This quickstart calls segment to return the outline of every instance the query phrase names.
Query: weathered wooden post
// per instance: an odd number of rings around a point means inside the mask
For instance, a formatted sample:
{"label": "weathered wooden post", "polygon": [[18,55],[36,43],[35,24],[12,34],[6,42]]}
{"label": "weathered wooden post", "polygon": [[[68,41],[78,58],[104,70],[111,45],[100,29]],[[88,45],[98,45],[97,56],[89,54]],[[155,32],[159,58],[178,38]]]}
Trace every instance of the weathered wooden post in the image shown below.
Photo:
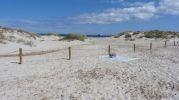
{"label": "weathered wooden post", "polygon": [[133,48],[134,46],[134,54],[136,50],[136,47],[135,42]]}
{"label": "weathered wooden post", "polygon": [[111,53],[111,46],[109,44],[108,49],[108,55],[112,54]]}
{"label": "weathered wooden post", "polygon": [[174,41],[174,46],[176,46],[175,39]]}
{"label": "weathered wooden post", "polygon": [[167,41],[165,41],[165,49],[167,46]]}
{"label": "weathered wooden post", "polygon": [[22,48],[19,48],[19,64],[22,64]]}
{"label": "weathered wooden post", "polygon": [[71,47],[69,47],[69,60],[71,60]]}
{"label": "weathered wooden post", "polygon": [[152,41],[150,44],[150,50],[152,50]]}

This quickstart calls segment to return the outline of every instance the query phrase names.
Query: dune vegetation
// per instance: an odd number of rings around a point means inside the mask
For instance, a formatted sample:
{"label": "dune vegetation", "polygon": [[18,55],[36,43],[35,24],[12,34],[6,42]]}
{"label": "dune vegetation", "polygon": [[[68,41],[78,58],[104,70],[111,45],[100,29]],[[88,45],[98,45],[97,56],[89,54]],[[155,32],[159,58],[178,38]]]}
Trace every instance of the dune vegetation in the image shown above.
{"label": "dune vegetation", "polygon": [[120,33],[115,36],[115,38],[120,38],[118,37],[124,36],[126,38],[133,38],[131,37],[140,38],[144,38],[142,37],[147,38],[153,38],[158,39],[159,38],[164,39],[168,39],[172,38],[179,37],[179,32],[165,31],[155,30],[152,30],[148,31],[141,31],[131,32],[133,31],[124,32]]}
{"label": "dune vegetation", "polygon": [[64,37],[65,38],[63,38],[59,40],[64,40],[73,41],[74,40],[85,41],[86,38],[88,38],[84,35],[73,33],[69,33],[69,34]]}
{"label": "dune vegetation", "polygon": [[167,38],[165,39],[170,38],[179,37],[179,33],[175,32],[167,31],[153,30],[151,31],[144,32],[144,37],[149,38]]}

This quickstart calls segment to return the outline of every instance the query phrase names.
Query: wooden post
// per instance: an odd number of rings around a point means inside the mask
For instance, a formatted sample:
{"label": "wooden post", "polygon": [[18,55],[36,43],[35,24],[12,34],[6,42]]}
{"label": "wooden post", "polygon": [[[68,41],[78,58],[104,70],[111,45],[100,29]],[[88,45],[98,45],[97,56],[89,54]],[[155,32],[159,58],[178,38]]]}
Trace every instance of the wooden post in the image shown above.
{"label": "wooden post", "polygon": [[176,46],[175,39],[174,41],[174,46]]}
{"label": "wooden post", "polygon": [[19,64],[22,64],[22,48],[19,48]]}
{"label": "wooden post", "polygon": [[150,50],[152,50],[152,41],[150,44]]}
{"label": "wooden post", "polygon": [[71,47],[69,47],[69,60],[71,60]]}
{"label": "wooden post", "polygon": [[134,42],[134,54],[136,50],[136,46]]}
{"label": "wooden post", "polygon": [[165,41],[165,49],[167,46],[167,41]]}
{"label": "wooden post", "polygon": [[108,55],[112,54],[111,53],[111,48],[109,44],[108,49]]}

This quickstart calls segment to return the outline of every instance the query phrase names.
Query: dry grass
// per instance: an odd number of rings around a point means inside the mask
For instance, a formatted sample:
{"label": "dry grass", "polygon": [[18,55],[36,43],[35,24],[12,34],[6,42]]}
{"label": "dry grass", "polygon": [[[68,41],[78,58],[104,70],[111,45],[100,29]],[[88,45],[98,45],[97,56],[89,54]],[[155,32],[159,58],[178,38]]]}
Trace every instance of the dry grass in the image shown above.
{"label": "dry grass", "polygon": [[31,47],[35,45],[34,44],[32,41],[25,41],[24,39],[20,39],[16,41],[18,42],[16,43],[23,43],[23,44]]}

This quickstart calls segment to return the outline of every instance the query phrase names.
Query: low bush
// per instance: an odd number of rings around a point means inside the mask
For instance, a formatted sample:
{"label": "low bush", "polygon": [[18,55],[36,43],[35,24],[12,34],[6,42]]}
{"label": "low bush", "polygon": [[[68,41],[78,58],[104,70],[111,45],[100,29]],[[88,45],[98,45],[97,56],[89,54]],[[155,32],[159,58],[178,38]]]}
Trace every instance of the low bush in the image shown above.
{"label": "low bush", "polygon": [[66,40],[73,41],[74,40],[85,41],[86,37],[85,35],[81,35],[73,33],[71,33],[69,34],[60,40]]}
{"label": "low bush", "polygon": [[132,35],[137,35],[141,33],[140,31],[136,31],[135,33],[134,31]]}
{"label": "low bush", "polygon": [[25,43],[25,40],[21,39],[19,39],[18,38],[17,43]]}
{"label": "low bush", "polygon": [[5,36],[4,35],[0,33],[0,39],[5,39]]}
{"label": "low bush", "polygon": [[53,36],[59,36],[59,34],[50,32],[45,35],[50,36],[52,35]]}
{"label": "low bush", "polygon": [[124,35],[125,34],[127,33],[125,32],[121,32],[123,33],[120,33],[113,37],[115,38],[119,38],[119,37]]}
{"label": "low bush", "polygon": [[172,38],[177,37],[177,33],[175,32],[168,31],[168,32],[156,30],[151,30],[153,31],[144,32],[144,37],[149,38]]}
{"label": "low bush", "polygon": [[31,47],[35,45],[34,44],[32,41],[27,41],[23,44],[29,46]]}
{"label": "low bush", "polygon": [[30,47],[34,46],[34,43],[31,41],[26,41],[23,39],[19,39],[18,38],[17,43],[21,43],[28,46],[32,46]]}
{"label": "low bush", "polygon": [[132,37],[128,32],[126,35],[125,33],[125,38],[131,38]]}

